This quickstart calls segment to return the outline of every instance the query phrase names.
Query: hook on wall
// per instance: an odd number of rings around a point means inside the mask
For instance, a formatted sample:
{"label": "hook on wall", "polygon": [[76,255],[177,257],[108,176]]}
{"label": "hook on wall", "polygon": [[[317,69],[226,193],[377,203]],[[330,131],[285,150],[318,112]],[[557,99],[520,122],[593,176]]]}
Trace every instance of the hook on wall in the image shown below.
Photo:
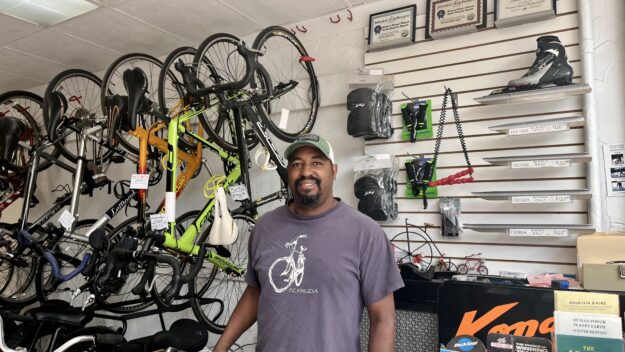
{"label": "hook on wall", "polygon": [[353,15],[350,9],[348,9],[346,10],[348,14],[347,19],[348,20],[351,22],[353,21]]}
{"label": "hook on wall", "polygon": [[331,15],[329,18],[330,22],[333,23],[338,23],[342,20],[341,19],[339,14],[335,15],[337,16],[337,18],[335,21]]}
{"label": "hook on wall", "polygon": [[299,25],[296,25],[296,29],[300,32],[302,33],[306,33],[307,31],[306,27],[304,25],[300,26],[302,27],[301,29]]}

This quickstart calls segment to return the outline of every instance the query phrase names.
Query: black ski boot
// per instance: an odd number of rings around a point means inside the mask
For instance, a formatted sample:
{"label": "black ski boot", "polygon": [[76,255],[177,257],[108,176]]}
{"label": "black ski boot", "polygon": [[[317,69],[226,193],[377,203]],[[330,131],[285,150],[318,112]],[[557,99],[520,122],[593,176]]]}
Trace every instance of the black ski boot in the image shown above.
{"label": "black ski boot", "polygon": [[536,59],[527,73],[520,78],[509,82],[506,91],[510,92],[531,89],[540,88],[547,85],[568,85],[572,83],[573,74],[573,70],[569,63],[564,47],[557,36],[542,36],[537,39],[537,44]]}

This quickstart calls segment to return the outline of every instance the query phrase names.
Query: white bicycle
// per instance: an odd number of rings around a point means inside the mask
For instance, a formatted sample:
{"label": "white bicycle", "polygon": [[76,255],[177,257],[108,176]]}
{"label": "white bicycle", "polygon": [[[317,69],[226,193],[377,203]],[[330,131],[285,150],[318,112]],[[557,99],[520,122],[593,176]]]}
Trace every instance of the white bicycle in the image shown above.
{"label": "white bicycle", "polygon": [[[297,247],[298,241],[302,238],[306,238],[308,235],[300,235],[294,240],[285,244],[285,247],[289,250],[290,255],[277,259],[271,266],[269,270],[269,276],[270,282],[276,292],[279,293],[283,292],[289,288],[294,283],[299,287],[303,279],[304,271],[305,257],[303,253],[307,248],[300,245],[298,251]],[[274,283],[274,269],[278,272],[280,272],[279,277],[283,277],[282,282]],[[293,257],[297,254],[297,260]]]}

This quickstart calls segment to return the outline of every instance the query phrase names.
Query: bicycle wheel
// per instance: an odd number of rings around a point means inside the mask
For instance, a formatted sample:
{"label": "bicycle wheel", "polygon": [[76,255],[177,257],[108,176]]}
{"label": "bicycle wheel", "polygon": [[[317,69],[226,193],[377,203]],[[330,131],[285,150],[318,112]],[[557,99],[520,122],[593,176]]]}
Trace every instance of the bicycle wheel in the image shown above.
{"label": "bicycle wheel", "polygon": [[415,258],[420,258],[421,263],[425,263],[429,267],[432,261],[432,248],[431,244],[426,237],[421,234],[411,231],[405,231],[398,234],[391,239],[390,243],[395,252],[396,260],[403,263],[406,260],[412,263]]}
{"label": "bicycle wheel", "polygon": [[[40,145],[47,137],[47,133],[43,118],[43,108],[42,110],[43,99],[39,95],[26,91],[21,91],[10,91],[0,95],[0,117],[5,116],[13,116],[18,118],[25,122],[29,129],[22,140],[27,142],[32,146]],[[30,155],[28,151],[18,146],[19,160],[20,164],[12,163],[18,167],[23,167],[29,164],[30,160]],[[38,167],[38,171],[44,170],[53,164],[49,160],[41,159]],[[50,154],[57,157],[61,154],[55,148]]]}
{"label": "bicycle wheel", "polygon": [[[77,289],[81,287],[87,282],[87,278],[79,274],[79,275],[65,282],[61,282],[52,275],[52,271],[50,263],[44,259],[40,259],[35,278],[35,285],[38,299],[42,302],[52,299],[64,300],[71,303],[77,307],[81,307],[87,298],[88,300],[88,295],[84,294],[73,301],[72,296]],[[66,274],[72,272],[81,262],[85,254],[91,252],[91,248],[88,242],[83,242],[63,237],[53,247],[47,249],[52,251],[58,262],[61,274]],[[82,235],[97,221],[94,219],[79,220],[76,225],[73,233]],[[107,224],[104,229],[106,233],[110,233],[113,227]]]}
{"label": "bicycle wheel", "polygon": [[[246,286],[244,278],[233,273],[229,273],[212,265],[207,267],[205,266],[191,283],[190,289],[193,294],[191,298],[191,304],[194,314],[198,320],[206,325],[209,331],[220,334],[224,331],[226,325]],[[245,215],[232,215],[238,227],[238,240],[230,246],[224,246],[231,255],[225,259],[245,270],[247,268],[248,254],[247,249],[250,236],[255,224],[253,219]]]}
{"label": "bicycle wheel", "polygon": [[467,274],[468,272],[468,266],[465,264],[461,264],[457,266],[459,275],[460,274]]}
{"label": "bicycle wheel", "polygon": [[282,27],[272,26],[260,32],[254,41],[253,48],[260,51],[264,54],[258,58],[259,62],[268,72],[272,81],[273,97],[269,102],[263,105],[267,127],[276,136],[285,141],[291,142],[300,135],[311,131],[315,122],[316,116],[319,106],[319,89],[311,58],[304,47],[294,34]]}
{"label": "bicycle wheel", "polygon": [[[124,71],[138,67],[142,69],[146,75],[147,79],[147,87],[145,96],[154,104],[158,104],[158,80],[162,65],[161,61],[149,55],[140,53],[130,53],[122,56],[112,63],[108,68],[102,80],[102,88],[100,92],[101,105],[103,114],[106,115],[105,104],[106,95],[115,95],[128,96],[123,80],[123,75]],[[139,141],[124,131],[118,130],[114,132],[116,140],[126,149],[135,155],[139,155]],[[137,125],[147,129],[157,122],[156,118],[147,114],[142,114],[138,116]],[[160,138],[166,138],[167,135],[166,128],[158,132]]]}
{"label": "bicycle wheel", "polygon": [[[241,80],[245,75],[246,66],[244,58],[237,52],[237,46],[240,41],[237,37],[224,33],[219,33],[210,36],[203,41],[199,47],[193,60],[193,65],[196,69],[198,79],[203,82],[203,86],[211,86],[218,83],[232,82]],[[205,98],[204,106],[206,110],[200,118],[203,127],[215,142],[229,152],[238,152],[232,112],[220,108],[219,99],[216,95],[210,95]],[[250,150],[258,143],[257,137],[252,133],[247,133],[246,144]],[[252,130],[245,121],[244,130]],[[221,99],[228,99],[222,95]]]}
{"label": "bicycle wheel", "polygon": [[[99,305],[108,311],[115,313],[130,313],[142,310],[150,306],[154,303],[152,300],[137,296],[132,293],[132,289],[139,283],[145,272],[147,266],[137,266],[133,265],[123,269],[118,277],[109,279],[104,287],[98,287],[96,283],[91,284],[91,289],[94,294]],[[139,228],[138,216],[135,216],[128,219],[111,231],[109,237],[112,249],[117,244],[124,234],[125,227],[130,227],[136,230]],[[106,263],[106,258],[104,258],[102,264]]]}
{"label": "bicycle wheel", "polygon": [[[104,117],[101,113],[102,109],[99,97],[100,93],[101,80],[93,74],[87,71],[79,69],[70,69],[60,73],[51,80],[45,91],[43,105],[43,118],[48,134],[50,134],[51,128],[58,129],[60,125],[50,126],[49,106],[51,93],[56,92],[63,94],[68,105],[65,116],[72,120],[77,120],[76,124],[82,128],[87,128],[102,124]],[[54,144],[63,156],[75,163],[79,157],[79,139],[74,133]],[[86,161],[107,161],[113,152],[92,141],[88,141],[86,151]],[[96,136],[105,140],[107,131],[103,128]]]}
{"label": "bicycle wheel", "polygon": [[488,275],[488,270],[486,266],[482,265],[480,265],[477,270],[480,275]]}
{"label": "bicycle wheel", "polygon": [[18,229],[17,225],[6,225],[2,227],[7,230],[1,238],[9,242],[9,244],[2,248],[3,254],[0,254],[0,258],[6,255],[1,261],[0,268],[0,280],[6,279],[6,281],[2,281],[0,295],[0,305],[9,304],[14,304],[25,305],[34,302],[37,296],[33,282],[39,258],[32,253],[29,249],[25,249],[21,254],[17,255],[19,245],[14,234]]}
{"label": "bicycle wheel", "polygon": [[[164,293],[169,289],[172,275],[167,265],[157,269],[157,273],[154,285],[151,292],[153,298],[159,305],[169,307],[175,307],[183,305],[187,303],[192,294],[189,288],[189,284],[183,284],[177,297],[171,302],[166,302],[163,298]],[[179,238],[184,234],[185,230],[191,226],[194,220],[202,213],[198,210],[185,213],[176,219],[176,237]],[[182,275],[186,275],[197,259],[182,253],[179,256],[181,271]],[[201,229],[198,229],[198,234],[195,243],[197,244],[200,239],[203,232],[209,229],[212,223],[212,218],[205,221]],[[211,273],[213,265],[205,260],[203,266]]]}

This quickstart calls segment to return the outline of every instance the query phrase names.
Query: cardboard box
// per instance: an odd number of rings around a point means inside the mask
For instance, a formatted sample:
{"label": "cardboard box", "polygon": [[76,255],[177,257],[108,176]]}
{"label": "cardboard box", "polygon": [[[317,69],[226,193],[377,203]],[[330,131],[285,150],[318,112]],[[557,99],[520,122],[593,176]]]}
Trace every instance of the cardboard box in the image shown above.
{"label": "cardboard box", "polygon": [[598,264],[584,263],[582,269],[584,279],[583,288],[589,290],[621,291],[625,291],[625,263],[611,264]]}
{"label": "cardboard box", "polygon": [[611,233],[597,233],[590,235],[579,236],[577,239],[577,251],[578,277],[579,281],[583,283],[584,279],[582,267],[585,264],[604,264],[613,261],[625,261],[625,233],[619,232]]}

